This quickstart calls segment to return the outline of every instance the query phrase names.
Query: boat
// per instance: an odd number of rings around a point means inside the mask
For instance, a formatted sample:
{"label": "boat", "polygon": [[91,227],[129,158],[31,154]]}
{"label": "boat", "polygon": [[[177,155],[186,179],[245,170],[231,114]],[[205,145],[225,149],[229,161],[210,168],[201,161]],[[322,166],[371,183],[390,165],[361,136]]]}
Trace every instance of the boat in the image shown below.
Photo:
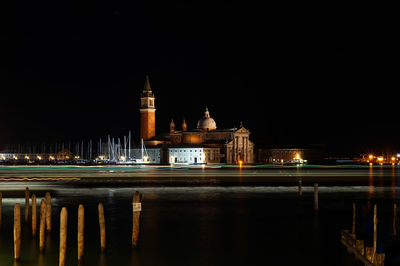
{"label": "boat", "polygon": [[185,162],[174,162],[170,164],[173,166],[181,166],[184,165],[182,166],[192,165],[188,162],[184,161]]}
{"label": "boat", "polygon": [[130,158],[123,160],[118,161],[117,164],[149,164],[151,159],[148,155],[147,151],[145,147],[143,139],[141,139],[141,158]]}

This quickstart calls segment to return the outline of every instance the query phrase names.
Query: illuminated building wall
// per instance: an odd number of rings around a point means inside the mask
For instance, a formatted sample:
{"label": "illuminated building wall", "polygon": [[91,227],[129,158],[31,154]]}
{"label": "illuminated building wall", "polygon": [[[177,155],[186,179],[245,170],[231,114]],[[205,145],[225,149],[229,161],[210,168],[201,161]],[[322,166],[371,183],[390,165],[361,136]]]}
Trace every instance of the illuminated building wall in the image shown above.
{"label": "illuminated building wall", "polygon": [[[151,164],[160,164],[162,161],[162,152],[161,148],[147,148],[145,154],[143,155],[148,157],[148,162]],[[132,158],[138,158],[142,159],[142,150],[138,148],[134,148],[136,149],[131,149],[131,154]]]}
{"label": "illuminated building wall", "polygon": [[220,162],[220,155],[219,148],[211,148],[197,147],[194,146],[190,147],[169,147],[169,163],[186,163],[190,164],[203,163],[216,163]]}

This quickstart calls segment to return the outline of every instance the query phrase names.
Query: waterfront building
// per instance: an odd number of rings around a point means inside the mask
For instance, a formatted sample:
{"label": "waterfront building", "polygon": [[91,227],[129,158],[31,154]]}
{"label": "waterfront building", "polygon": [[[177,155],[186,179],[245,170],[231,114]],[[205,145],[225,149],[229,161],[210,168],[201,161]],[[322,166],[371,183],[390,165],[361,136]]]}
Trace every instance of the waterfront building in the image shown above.
{"label": "waterfront building", "polygon": [[258,155],[260,159],[260,162],[267,163],[307,163],[307,159],[304,159],[304,153],[305,153],[304,149],[294,148],[274,148],[272,149],[258,149]]}
{"label": "waterfront building", "polygon": [[325,151],[324,146],[311,146],[297,147],[288,145],[284,145],[279,147],[259,147],[256,152],[257,156],[257,162],[261,163],[284,164],[288,164],[295,163],[295,164],[302,163],[323,163],[324,159]]}
{"label": "waterfront building", "polygon": [[138,148],[131,149],[130,153],[132,158],[140,158],[144,157],[145,161],[151,164],[160,164],[164,158],[162,151],[162,149],[158,147],[149,147],[144,150],[146,151],[142,151],[142,149]]}
{"label": "waterfront building", "polygon": [[[146,147],[158,147],[160,150],[160,154],[165,154],[166,156],[159,155],[161,163],[168,163],[182,161],[186,161],[190,163],[220,163],[237,164],[240,160],[244,163],[254,163],[254,145],[250,138],[250,131],[241,124],[239,128],[218,129],[216,121],[211,116],[207,106],[203,116],[198,121],[195,128],[189,129],[185,120],[182,121],[180,130],[178,130],[173,118],[170,123],[168,132],[157,135],[155,133],[155,98],[150,85],[149,77],[146,76],[145,86],[141,96],[141,105],[140,109],[141,119],[140,123],[141,129],[141,135],[145,142]],[[180,152],[175,152],[178,148]]]}
{"label": "waterfront building", "polygon": [[74,159],[69,151],[61,151],[57,153],[38,153],[10,152],[6,152],[0,153],[0,162],[19,163],[47,163],[57,161],[68,161]]}
{"label": "waterfront building", "polygon": [[192,146],[182,147],[183,146],[171,147],[168,148],[169,152],[169,163],[186,163],[190,164],[219,163],[220,161],[220,148],[209,148],[201,146],[196,146]]}
{"label": "waterfront building", "polygon": [[357,158],[352,158],[354,161],[361,164],[382,165],[393,164],[391,165],[399,164],[400,162],[400,153],[383,153],[377,154],[370,153],[366,154],[362,154]]}

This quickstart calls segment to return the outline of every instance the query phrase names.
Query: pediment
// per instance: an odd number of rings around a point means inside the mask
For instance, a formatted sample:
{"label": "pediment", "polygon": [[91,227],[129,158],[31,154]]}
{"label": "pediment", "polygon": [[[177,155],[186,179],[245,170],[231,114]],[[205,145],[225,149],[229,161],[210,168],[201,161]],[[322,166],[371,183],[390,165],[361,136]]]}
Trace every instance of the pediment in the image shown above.
{"label": "pediment", "polygon": [[250,131],[247,129],[243,127],[240,127],[239,129],[234,132],[237,133],[250,134]]}

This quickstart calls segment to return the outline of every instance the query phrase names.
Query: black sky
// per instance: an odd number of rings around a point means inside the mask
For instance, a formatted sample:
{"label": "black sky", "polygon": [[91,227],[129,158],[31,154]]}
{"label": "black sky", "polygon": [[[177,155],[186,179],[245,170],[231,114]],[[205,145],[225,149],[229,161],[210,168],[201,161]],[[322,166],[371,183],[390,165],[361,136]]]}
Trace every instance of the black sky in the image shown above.
{"label": "black sky", "polygon": [[381,10],[374,7],[324,6],[291,6],[263,5],[242,1],[120,1],[67,2],[53,1],[31,2],[3,9],[6,20],[0,39],[3,44],[0,66],[0,86],[2,93],[0,127],[0,143],[73,140],[125,134],[130,129],[138,139],[139,129],[139,97],[144,83],[145,73],[149,73],[156,100],[158,133],[167,131],[171,117],[179,126],[184,116],[189,127],[193,127],[208,107],[219,128],[238,126],[241,121],[249,128],[256,143],[283,144],[325,143],[335,147],[352,150],[399,148],[398,98],[395,94],[399,87],[398,76],[399,68],[396,24],[386,12],[390,7]]}

